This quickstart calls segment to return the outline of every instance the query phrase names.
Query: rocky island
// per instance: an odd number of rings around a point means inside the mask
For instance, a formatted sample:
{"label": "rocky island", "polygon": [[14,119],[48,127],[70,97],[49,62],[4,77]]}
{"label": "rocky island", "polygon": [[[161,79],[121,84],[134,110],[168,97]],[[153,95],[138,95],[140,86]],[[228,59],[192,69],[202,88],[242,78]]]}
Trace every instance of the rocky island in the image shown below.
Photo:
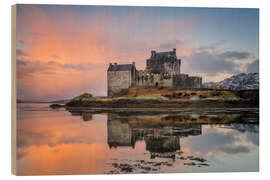
{"label": "rocky island", "polygon": [[208,89],[200,90],[181,90],[165,89],[143,88],[131,88],[126,90],[122,90],[119,94],[114,97],[106,97],[100,98],[94,97],[90,94],[86,93],[76,97],[70,100],[66,105],[67,109],[94,108],[188,108],[186,107],[195,108],[230,108],[259,107],[259,90],[206,90]]}

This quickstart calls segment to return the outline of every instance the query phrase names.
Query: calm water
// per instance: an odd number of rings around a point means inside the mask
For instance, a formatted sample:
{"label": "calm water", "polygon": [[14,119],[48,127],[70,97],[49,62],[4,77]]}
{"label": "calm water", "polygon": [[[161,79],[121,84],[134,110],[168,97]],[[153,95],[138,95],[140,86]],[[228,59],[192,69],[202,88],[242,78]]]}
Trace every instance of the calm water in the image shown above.
{"label": "calm water", "polygon": [[[55,110],[48,108],[49,104],[18,104],[17,139],[17,171],[19,175],[67,174],[88,174],[121,173],[156,173],[179,172],[220,172],[243,171],[259,171],[259,125],[253,123],[223,124],[217,123],[222,119],[238,118],[247,119],[251,122],[259,118],[258,109],[244,109],[224,110],[220,109],[211,111],[203,110],[184,110],[177,115],[165,114],[126,114],[112,113],[94,114],[78,112],[68,112],[63,109]],[[180,123],[184,120],[208,119],[207,118],[218,121],[215,125],[204,124]]]}

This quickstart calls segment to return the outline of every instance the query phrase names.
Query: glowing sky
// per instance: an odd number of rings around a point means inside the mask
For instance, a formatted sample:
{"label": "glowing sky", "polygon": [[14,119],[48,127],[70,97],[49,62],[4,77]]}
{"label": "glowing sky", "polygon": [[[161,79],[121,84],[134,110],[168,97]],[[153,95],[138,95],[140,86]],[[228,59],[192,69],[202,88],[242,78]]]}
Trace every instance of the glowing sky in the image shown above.
{"label": "glowing sky", "polygon": [[17,29],[16,33],[17,65],[17,90],[19,99],[32,100],[52,100],[70,98],[85,92],[89,92],[95,95],[106,95],[107,87],[106,70],[110,62],[127,63],[136,62],[137,69],[145,69],[145,61],[149,56],[152,49],[159,51],[168,51],[175,47],[177,51],[177,56],[182,59],[181,72],[202,76],[204,82],[211,81],[218,81],[237,73],[246,72],[258,72],[259,58],[259,9],[193,8],[145,7],[84,6],[35,5],[17,5]]}

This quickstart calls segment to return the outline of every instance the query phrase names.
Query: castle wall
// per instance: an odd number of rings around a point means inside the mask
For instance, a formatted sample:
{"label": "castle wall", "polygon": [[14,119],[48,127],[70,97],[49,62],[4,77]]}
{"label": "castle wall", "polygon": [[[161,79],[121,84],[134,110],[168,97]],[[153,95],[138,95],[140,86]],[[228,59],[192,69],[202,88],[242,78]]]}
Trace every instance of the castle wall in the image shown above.
{"label": "castle wall", "polygon": [[127,89],[131,87],[133,83],[132,80],[132,71],[108,71],[107,74],[107,81],[108,87],[107,92],[108,90],[108,96],[112,97],[113,96],[118,93],[123,89]]}
{"label": "castle wall", "polygon": [[201,88],[202,86],[202,78],[200,77],[190,77],[190,78],[192,82],[191,87],[194,88]]}
{"label": "castle wall", "polygon": [[146,69],[148,72],[156,74],[166,73],[175,74],[180,74],[180,72],[181,60],[174,58],[166,58],[162,59],[149,59],[147,60]]}
{"label": "castle wall", "polygon": [[186,74],[181,74],[173,76],[173,88],[179,89],[184,88],[201,88],[202,86],[202,78],[200,77],[190,77]]}
{"label": "castle wall", "polygon": [[173,75],[178,74],[180,74],[180,64],[181,66],[180,60],[175,59],[175,60],[173,59],[168,62],[165,62],[164,64],[164,68],[165,72],[168,72]]}
{"label": "castle wall", "polygon": [[200,77],[190,77],[186,74],[184,74],[170,75],[169,73],[161,74],[157,74],[149,73],[146,71],[138,71],[137,70],[135,79],[133,81],[134,73],[135,72],[129,71],[108,71],[108,76],[107,74],[108,80],[108,96],[112,97],[113,96],[114,96],[118,93],[123,89],[127,89],[133,86],[150,87],[163,87],[179,89],[197,88],[201,88],[202,86],[202,78]]}
{"label": "castle wall", "polygon": [[160,86],[163,87],[172,87],[173,83],[173,81],[172,77],[164,78],[164,76],[160,83]]}
{"label": "castle wall", "polygon": [[169,77],[165,77],[161,74],[157,74],[149,73],[146,71],[137,71],[136,79],[135,80],[135,84],[136,86],[153,87],[172,87],[173,83],[172,79],[170,75],[167,76]]}

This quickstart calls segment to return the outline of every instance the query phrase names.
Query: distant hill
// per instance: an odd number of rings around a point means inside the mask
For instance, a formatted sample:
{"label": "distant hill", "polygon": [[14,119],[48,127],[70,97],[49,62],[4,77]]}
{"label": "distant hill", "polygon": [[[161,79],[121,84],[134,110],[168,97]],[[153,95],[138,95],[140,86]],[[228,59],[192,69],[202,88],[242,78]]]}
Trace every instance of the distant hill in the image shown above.
{"label": "distant hill", "polygon": [[60,100],[50,101],[31,101],[25,100],[17,99],[17,103],[55,103],[64,104],[70,101],[69,99]]}
{"label": "distant hill", "polygon": [[69,99],[65,99],[61,100],[49,101],[49,103],[54,103],[65,104],[71,100]]}
{"label": "distant hill", "polygon": [[243,73],[239,73],[241,74],[233,75],[232,77],[224,79],[223,81],[217,82],[208,82],[203,84],[203,87],[208,88],[226,89],[233,90],[252,89],[259,89],[259,73],[247,73],[249,74]]}

